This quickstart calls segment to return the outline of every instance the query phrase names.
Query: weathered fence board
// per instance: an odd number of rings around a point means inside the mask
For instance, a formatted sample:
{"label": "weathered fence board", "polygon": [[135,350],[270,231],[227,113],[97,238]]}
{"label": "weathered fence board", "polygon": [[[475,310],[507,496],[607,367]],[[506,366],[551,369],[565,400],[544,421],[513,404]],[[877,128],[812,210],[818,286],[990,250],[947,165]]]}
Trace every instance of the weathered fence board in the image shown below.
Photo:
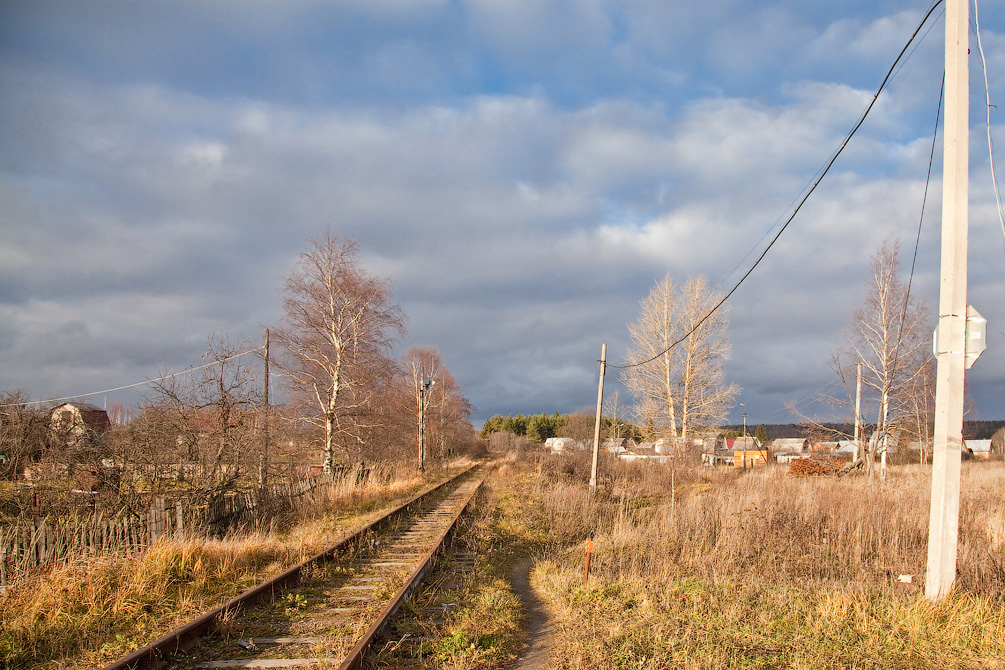
{"label": "weathered fence board", "polygon": [[[107,519],[100,514],[85,518],[74,517],[58,520],[38,518],[0,526],[0,587],[16,577],[39,567],[106,552],[137,553],[144,551],[162,537],[177,537],[188,531],[206,530],[210,532],[220,532],[256,510],[259,497],[247,492],[230,492],[206,505],[187,508],[182,500],[170,501],[163,497],[157,498],[145,515],[121,515]],[[332,479],[315,478],[286,484],[274,484],[264,493],[264,497],[293,503],[305,496],[327,496]]]}

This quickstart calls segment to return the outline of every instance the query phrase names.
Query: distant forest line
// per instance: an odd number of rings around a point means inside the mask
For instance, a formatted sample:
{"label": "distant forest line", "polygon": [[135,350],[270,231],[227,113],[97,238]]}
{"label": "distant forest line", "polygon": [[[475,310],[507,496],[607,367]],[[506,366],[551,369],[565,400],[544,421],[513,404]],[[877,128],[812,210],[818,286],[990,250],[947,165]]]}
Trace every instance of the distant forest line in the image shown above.
{"label": "distant forest line", "polygon": [[[595,418],[584,414],[561,414],[554,412],[553,414],[494,416],[486,420],[480,434],[484,439],[495,432],[509,432],[541,443],[549,437],[577,437],[583,434],[584,423],[594,423]],[[795,424],[761,424],[747,423],[746,434],[762,436],[769,442],[779,438],[819,437],[823,434],[850,436],[854,434],[854,423]],[[1005,426],[1005,419],[995,420],[979,420],[965,421],[963,427],[963,439],[990,439],[996,431]],[[606,435],[616,420],[619,430],[619,436],[640,439],[644,432],[639,426],[623,419],[603,416],[602,426]],[[720,426],[722,432],[741,434],[744,429],[743,423]],[[871,424],[866,424],[866,432],[871,432],[875,427]],[[565,435],[571,431],[577,435]]]}

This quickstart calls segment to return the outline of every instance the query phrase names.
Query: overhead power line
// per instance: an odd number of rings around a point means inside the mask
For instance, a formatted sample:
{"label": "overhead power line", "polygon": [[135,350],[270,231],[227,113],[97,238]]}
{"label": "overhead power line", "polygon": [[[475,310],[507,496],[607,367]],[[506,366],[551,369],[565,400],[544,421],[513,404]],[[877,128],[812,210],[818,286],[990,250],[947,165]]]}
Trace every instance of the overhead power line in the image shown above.
{"label": "overhead power line", "polygon": [[829,171],[868,116],[880,95],[893,75],[898,65],[921,30],[943,0],[936,0],[924,16],[890,67],[866,108],[856,123],[842,141],[840,146],[832,155],[807,192],[799,201],[797,205],[767,246],[750,267],[723,298],[718,301],[690,330],[658,353],[642,361],[617,365],[609,365],[609,367],[623,369],[645,365],[664,355],[693,334],[716,312],[724,305],[760,263],[795,218],[801,209]]}
{"label": "overhead power line", "polygon": [[997,210],[1003,234],[1003,245],[1005,245],[1005,218],[996,174],[994,148],[991,130],[991,110],[993,106],[990,101],[990,94],[987,70],[987,62],[985,58],[980,33],[978,2],[974,0],[974,19],[973,23],[983,74],[986,97],[986,128],[990,171]]}
{"label": "overhead power line", "polygon": [[[53,398],[22,403],[11,403],[0,405],[0,407],[9,407],[46,404],[46,403],[61,402],[133,388],[152,384],[183,375],[188,374],[220,364],[219,360],[181,371],[164,375],[157,378],[107,389],[57,398]],[[228,359],[241,357],[264,350],[264,345],[256,348],[247,350],[227,357]]]}

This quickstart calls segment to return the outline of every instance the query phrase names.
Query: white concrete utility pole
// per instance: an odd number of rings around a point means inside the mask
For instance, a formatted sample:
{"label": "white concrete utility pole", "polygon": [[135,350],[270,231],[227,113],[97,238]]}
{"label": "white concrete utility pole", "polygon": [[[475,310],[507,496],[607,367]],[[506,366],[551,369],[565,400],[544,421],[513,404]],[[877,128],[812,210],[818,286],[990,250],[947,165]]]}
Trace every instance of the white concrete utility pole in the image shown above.
{"label": "white concrete utility pole", "polygon": [[589,484],[591,493],[595,492],[597,483],[598,458],[599,454],[603,396],[604,380],[606,365],[606,351],[607,345],[603,342],[600,363],[600,370],[598,396],[594,438],[590,481]]}
{"label": "white concrete utility pole", "polygon": [[937,332],[937,370],[933,465],[928,554],[925,588],[926,598],[938,600],[949,594],[956,577],[960,488],[967,304],[968,159],[969,90],[968,85],[968,0],[947,0],[945,52],[946,101],[944,145],[942,248],[939,317]]}

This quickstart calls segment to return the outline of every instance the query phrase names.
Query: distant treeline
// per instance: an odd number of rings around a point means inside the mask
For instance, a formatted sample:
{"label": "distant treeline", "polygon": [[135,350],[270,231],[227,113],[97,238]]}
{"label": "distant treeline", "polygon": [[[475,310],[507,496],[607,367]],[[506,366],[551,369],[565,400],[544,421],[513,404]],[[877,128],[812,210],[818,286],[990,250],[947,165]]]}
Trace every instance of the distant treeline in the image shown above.
{"label": "distant treeline", "polygon": [[[487,440],[491,434],[497,432],[506,432],[525,437],[534,442],[542,442],[552,437],[583,437],[582,433],[592,434],[595,418],[582,414],[559,414],[556,410],[554,414],[503,416],[497,414],[486,421],[479,435]],[[615,418],[604,416],[600,425],[606,437],[613,433],[612,429],[616,424],[618,436],[636,439],[641,439],[641,431],[637,426],[620,418]]]}
{"label": "distant treeline", "polygon": [[964,439],[990,439],[996,431],[1005,426],[1005,420],[976,420],[974,421],[964,421],[963,428],[963,435]]}
{"label": "distant treeline", "polygon": [[[755,427],[748,423],[747,434],[754,435],[757,430],[757,436],[764,441],[770,441],[781,438],[807,437],[808,438],[821,437],[821,433],[833,435],[831,439],[835,439],[839,435],[850,437],[854,435],[854,423],[822,423],[817,425],[789,423],[791,424],[759,424]],[[1005,420],[976,420],[974,421],[965,421],[963,427],[963,439],[990,439],[997,430],[1005,426]],[[724,426],[723,431],[727,433],[741,434],[743,428],[741,424]],[[870,434],[875,430],[875,424],[866,424],[865,429],[866,436]]]}
{"label": "distant treeline", "polygon": [[[790,423],[788,424],[756,424],[758,425],[748,424],[746,429],[748,435],[756,435],[763,442],[769,442],[776,439],[793,438],[819,438],[822,433],[835,436],[828,439],[836,439],[837,435],[854,436],[854,423],[839,423],[801,424]],[[743,424],[722,426],[722,430],[728,435],[741,435],[743,428]]]}
{"label": "distant treeline", "polygon": [[[555,414],[503,416],[497,414],[486,421],[480,435],[486,439],[494,432],[509,432],[536,442],[543,442],[550,437],[579,437],[584,430],[591,431],[594,419],[581,414]],[[804,437],[821,439],[821,432],[830,435],[830,439],[854,435],[854,423],[824,423],[815,425],[790,423],[786,424],[747,424],[746,431],[748,435],[756,435],[763,443],[782,438]],[[997,430],[1005,426],[1005,420],[977,420],[964,422],[963,435],[965,439],[990,439]],[[643,433],[637,425],[618,418],[618,434],[622,437],[640,440]],[[741,436],[744,428],[743,424],[722,426],[725,437]],[[601,422],[605,435],[610,435],[614,419],[605,416]],[[864,429],[867,435],[874,431],[874,426],[868,423]]]}

